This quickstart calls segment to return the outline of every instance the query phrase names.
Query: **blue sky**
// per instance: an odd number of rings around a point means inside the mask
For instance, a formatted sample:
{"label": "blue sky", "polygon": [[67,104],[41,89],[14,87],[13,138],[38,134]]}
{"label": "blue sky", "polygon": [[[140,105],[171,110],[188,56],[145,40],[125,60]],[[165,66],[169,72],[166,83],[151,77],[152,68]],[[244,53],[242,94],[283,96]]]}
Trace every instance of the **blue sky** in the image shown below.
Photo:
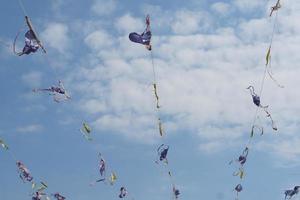
{"label": "blue sky", "polygon": [[[170,145],[169,160],[174,179],[181,192],[180,199],[196,199],[203,198],[215,200],[235,199],[233,189],[239,180],[231,175],[238,166],[229,166],[228,162],[241,153],[248,139],[255,108],[246,89],[250,84],[258,88],[264,68],[265,56],[273,26],[274,18],[268,18],[270,8],[276,0],[230,0],[226,1],[210,0],[165,1],[101,0],[78,1],[64,0],[40,1],[24,0],[24,4],[48,52],[47,57],[40,52],[27,56],[17,57],[4,44],[0,45],[1,116],[0,137],[6,141],[14,155],[28,167],[35,179],[48,182],[48,193],[59,192],[71,200],[96,199],[118,199],[119,188],[124,185],[135,199],[154,200],[171,199],[171,186],[167,176],[154,162],[156,158],[156,148],[163,142]],[[299,50],[300,38],[299,17],[300,2],[285,0],[278,14],[278,24],[272,50],[272,68],[275,78],[286,87],[280,90],[268,77],[262,97],[262,102],[269,105],[279,130],[275,133],[271,130],[270,125],[264,114],[260,113],[261,122],[265,127],[264,137],[256,136],[249,155],[241,199],[282,199],[284,190],[299,184],[300,140],[298,133],[300,122],[298,116],[300,109],[298,89],[300,71],[296,63],[300,62]],[[142,46],[130,43],[127,36],[131,32],[142,32],[144,27],[143,21],[146,14],[151,14],[153,35],[153,52],[158,75],[159,91],[162,106],[161,115],[167,136],[161,141],[157,130],[155,104],[151,86],[152,74],[150,55]],[[0,200],[19,200],[30,199],[30,186],[21,182],[16,172],[15,162],[9,153],[0,150]],[[2,25],[0,40],[10,45],[19,29],[24,25],[23,13],[17,1],[7,1],[1,5],[0,20]],[[119,178],[115,187],[99,184],[90,188],[89,183],[98,177],[97,165],[99,151],[103,154],[110,168],[117,172]],[[37,87],[47,87],[56,83],[61,78],[72,97],[72,101],[56,104],[48,94],[37,94],[30,92]],[[93,143],[86,142],[79,131],[82,121],[87,121],[93,129]],[[23,41],[19,41],[18,47],[22,49]]]}

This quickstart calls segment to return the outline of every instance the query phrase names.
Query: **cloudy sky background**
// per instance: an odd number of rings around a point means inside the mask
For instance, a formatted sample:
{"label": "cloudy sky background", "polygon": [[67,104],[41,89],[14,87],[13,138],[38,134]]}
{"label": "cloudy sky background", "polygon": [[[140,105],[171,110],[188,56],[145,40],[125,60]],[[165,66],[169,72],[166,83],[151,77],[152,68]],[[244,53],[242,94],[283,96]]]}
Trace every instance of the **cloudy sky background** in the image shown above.
{"label": "cloudy sky background", "polygon": [[[143,46],[132,43],[127,39],[130,32],[142,32],[144,28],[144,18],[146,14],[151,14],[153,37],[153,50],[159,85],[158,90],[162,105],[161,114],[166,133],[164,141],[170,145],[169,159],[174,178],[182,194],[180,199],[196,199],[203,198],[221,200],[234,198],[233,188],[239,180],[231,175],[235,168],[227,163],[241,152],[248,140],[255,109],[246,87],[250,85],[259,88],[264,69],[265,56],[269,43],[275,17],[268,18],[270,7],[275,4],[276,0],[234,0],[228,1],[204,0],[172,1],[144,0],[139,2],[132,0],[92,0],[84,1],[56,0],[48,1],[24,0],[24,4],[48,51],[47,57],[40,52],[29,56],[16,57],[6,45],[10,45],[19,29],[24,23],[23,14],[17,1],[6,2],[1,5],[0,63],[1,115],[0,135],[9,145],[14,154],[28,166],[36,180],[44,180],[49,184],[49,193],[60,192],[72,200],[93,199],[116,199],[120,187],[124,185],[135,199],[154,200],[171,199],[171,187],[167,177],[155,163],[157,147],[162,143],[157,128],[154,97],[152,90],[152,72],[150,55]],[[280,89],[267,77],[262,98],[262,104],[268,104],[279,129],[275,134],[263,112],[260,119],[265,128],[265,135],[255,137],[247,165],[242,199],[283,199],[283,190],[299,184],[300,146],[299,128],[300,94],[298,90],[300,69],[299,64],[300,24],[296,22],[299,18],[300,1],[284,0],[278,18],[272,50],[272,69],[276,78],[286,88]],[[0,197],[4,200],[17,200],[30,199],[30,186],[22,183],[16,173],[15,162],[7,152],[0,151]],[[97,178],[97,152],[102,152],[110,167],[118,173],[120,179],[115,187],[100,184],[89,188],[89,182]],[[56,83],[61,78],[73,98],[70,102],[57,104],[46,94],[35,94],[30,91],[37,87],[47,87]],[[88,144],[78,130],[84,120],[92,126],[94,141]],[[22,49],[23,41],[19,41],[18,47]]]}

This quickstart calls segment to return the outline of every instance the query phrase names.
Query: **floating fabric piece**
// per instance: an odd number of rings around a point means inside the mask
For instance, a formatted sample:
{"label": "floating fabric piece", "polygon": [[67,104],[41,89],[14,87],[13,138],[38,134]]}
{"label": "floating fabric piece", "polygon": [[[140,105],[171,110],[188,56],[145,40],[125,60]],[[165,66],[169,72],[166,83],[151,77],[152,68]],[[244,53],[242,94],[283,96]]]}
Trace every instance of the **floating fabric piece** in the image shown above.
{"label": "floating fabric piece", "polygon": [[5,141],[0,138],[0,144],[2,147],[3,148],[6,150],[10,149],[9,148],[8,145],[4,142]]}
{"label": "floating fabric piece", "polygon": [[101,158],[99,166],[99,171],[101,176],[103,176],[105,173],[106,165],[105,167],[106,163],[105,165],[105,160],[102,158]]}
{"label": "floating fabric piece", "polygon": [[245,172],[244,174],[244,169],[243,168],[239,168],[239,170],[237,172],[233,173],[233,176],[239,176],[241,180],[242,179],[243,179]]}
{"label": "floating fabric piece", "polygon": [[252,95],[253,103],[257,106],[262,108],[266,108],[269,106],[262,106],[260,101],[260,97],[256,94],[253,86],[248,86],[250,87],[246,88],[250,90],[251,97]]}
{"label": "floating fabric piece", "polygon": [[266,55],[266,65],[268,74],[271,79],[278,87],[283,88],[284,88],[284,86],[278,83],[278,82],[273,76],[271,70],[270,72],[271,68],[271,47],[270,45]]}
{"label": "floating fabric piece", "polygon": [[[249,153],[249,149],[247,146],[243,151],[241,155],[240,155],[238,159],[236,159],[236,163],[237,161],[241,166],[242,168],[245,163],[246,163],[248,154]],[[232,164],[233,160],[232,160],[228,163],[231,164]]]}
{"label": "floating fabric piece", "polygon": [[53,96],[53,100],[58,103],[62,101],[65,101],[71,99],[70,95],[69,95],[65,89],[63,84],[61,80],[60,81],[59,79],[58,84],[56,87],[55,85],[48,88],[37,89],[33,89],[33,92],[48,92],[50,93],[48,94]]}
{"label": "floating fabric piece", "polygon": [[[269,111],[268,112],[268,107],[270,106],[266,105],[268,106],[262,106],[260,101],[260,97],[255,93],[254,88],[253,86],[248,86],[250,87],[246,88],[250,90],[251,97],[252,95],[253,102],[255,105],[263,109],[263,110],[267,115],[268,118],[270,118],[272,125],[272,129],[276,131],[278,130],[277,126],[276,126],[274,121]],[[252,137],[252,132],[251,135]]]}
{"label": "floating fabric piece", "polygon": [[160,107],[159,102],[159,98],[157,90],[157,85],[155,82],[153,85],[155,97],[156,99],[156,108],[159,109]]}
{"label": "floating fabric piece", "polygon": [[82,133],[86,140],[90,141],[92,140],[91,136],[91,132],[92,130],[89,125],[85,122],[83,122],[82,127],[80,130],[81,134]]}
{"label": "floating fabric piece", "polygon": [[148,45],[150,44],[151,36],[151,32],[149,31],[145,32],[141,33],[143,34],[139,34],[134,32],[129,34],[129,38],[132,42],[139,43],[144,45]]}
{"label": "floating fabric piece", "polygon": [[181,192],[177,189],[176,188],[174,184],[173,186],[173,194],[176,200],[177,198],[178,200],[180,193]]}
{"label": "floating fabric piece", "polygon": [[101,178],[103,179],[99,179],[95,182],[100,182],[105,181],[105,178]]}
{"label": "floating fabric piece", "polygon": [[32,189],[36,191],[41,192],[48,188],[47,184],[43,182],[40,182],[39,185],[38,185],[34,183],[32,185]]}
{"label": "floating fabric piece", "polygon": [[270,61],[271,55],[271,46],[269,46],[266,56],[266,65],[267,67]]}
{"label": "floating fabric piece", "polygon": [[151,43],[150,45],[152,34],[150,30],[150,19],[149,14],[146,18],[146,28],[142,34],[139,34],[135,32],[130,33],[129,36],[130,41],[137,43],[143,44],[149,50],[151,50]]}
{"label": "floating fabric piece", "polygon": [[241,184],[239,184],[235,187],[234,191],[235,190],[237,194],[235,195],[237,195],[236,198],[238,200],[239,193],[243,190],[243,188]]}
{"label": "floating fabric piece", "polygon": [[23,182],[28,181],[26,182],[30,182],[34,179],[33,178],[30,173],[30,172],[26,167],[21,161],[17,161],[16,164],[18,168],[19,176]]}
{"label": "floating fabric piece", "polygon": [[242,167],[244,165],[247,160],[247,157],[249,152],[249,148],[247,147],[243,150],[242,155],[239,156],[238,161],[241,165]]}
{"label": "floating fabric piece", "polygon": [[25,45],[21,53],[17,54],[20,56],[24,54],[29,55],[31,53],[35,53],[39,48],[39,46],[35,38],[34,37],[32,30],[28,30],[30,31],[26,32],[25,37]]}
{"label": "floating fabric piece", "polygon": [[239,184],[235,187],[235,191],[240,192],[244,189],[243,188],[241,184]]}
{"label": "floating fabric piece", "polygon": [[[105,161],[102,157],[101,153],[99,153],[100,160],[99,165],[99,172],[101,177],[97,180],[93,182],[92,182],[88,185],[93,186],[97,183],[100,182],[104,182],[106,179],[105,173],[106,171],[106,165]],[[112,186],[113,184],[116,179],[116,175],[113,173],[112,173],[109,181]]]}
{"label": "floating fabric piece", "polygon": [[278,11],[281,7],[280,0],[277,0],[276,4],[274,4],[276,5],[271,7],[271,11],[269,16],[271,17],[274,11]]}
{"label": "floating fabric piece", "polygon": [[41,191],[37,191],[33,193],[32,196],[32,200],[40,200],[45,199],[42,197],[45,197],[46,200],[50,200],[50,197],[45,194],[47,193],[42,193]]}
{"label": "floating fabric piece", "polygon": [[55,200],[65,200],[66,198],[58,193],[53,194],[53,197],[57,199]]}
{"label": "floating fabric piece", "polygon": [[32,200],[42,200],[42,199],[45,194],[40,192],[35,192],[32,197]]}
{"label": "floating fabric piece", "polygon": [[38,37],[28,16],[25,16],[25,20],[28,28],[29,29],[25,34],[25,45],[22,51],[21,52],[17,52],[16,49],[16,44],[20,31],[15,38],[13,46],[14,53],[19,56],[21,56],[25,54],[28,55],[32,53],[34,53],[40,48],[42,49],[45,54],[46,52],[46,51]]}
{"label": "floating fabric piece", "polygon": [[112,171],[110,178],[110,183],[112,186],[117,179],[117,177],[115,173],[113,172]]}
{"label": "floating fabric piece", "polygon": [[163,126],[160,118],[159,117],[158,122],[159,130],[160,136],[163,136],[164,135]]}
{"label": "floating fabric piece", "polygon": [[26,23],[28,27],[32,32],[34,37],[38,44],[40,46],[44,53],[46,53],[46,51],[43,45],[42,44],[42,43],[39,38],[36,31],[35,30],[33,26],[29,17],[27,16],[25,16]]}
{"label": "floating fabric piece", "polygon": [[[157,150],[159,158],[159,161],[164,162],[167,164],[168,164],[167,156],[169,148],[169,146],[164,144],[162,144]],[[157,161],[156,161],[157,163],[159,162]]]}
{"label": "floating fabric piece", "polygon": [[127,191],[125,187],[121,187],[120,190],[119,198],[125,198],[128,192]]}
{"label": "floating fabric piece", "polygon": [[295,186],[294,189],[289,190],[285,190],[285,199],[290,199],[295,195],[299,193],[300,186]]}

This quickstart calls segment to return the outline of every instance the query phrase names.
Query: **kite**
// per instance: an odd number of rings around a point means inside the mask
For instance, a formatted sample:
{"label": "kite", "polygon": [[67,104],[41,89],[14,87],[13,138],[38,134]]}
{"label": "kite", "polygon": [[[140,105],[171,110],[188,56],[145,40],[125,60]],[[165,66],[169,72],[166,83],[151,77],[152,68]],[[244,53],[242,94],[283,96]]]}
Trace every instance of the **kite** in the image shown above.
{"label": "kite", "polygon": [[53,96],[53,100],[58,103],[65,100],[71,99],[70,95],[67,93],[61,80],[60,79],[57,86],[55,86],[55,85],[48,88],[40,89],[33,89],[33,92],[48,92],[50,93],[48,94]]}
{"label": "kite", "polygon": [[121,187],[120,190],[119,198],[125,198],[128,193],[125,187]]}
{"label": "kite", "polygon": [[253,100],[253,103],[257,106],[262,108],[266,108],[269,106],[262,106],[260,102],[260,97],[255,93],[254,88],[254,87],[250,85],[247,89],[249,89]]}
{"label": "kite", "polygon": [[156,108],[159,109],[160,108],[159,101],[159,97],[157,91],[157,84],[155,83],[153,84],[155,99],[156,97]]}
{"label": "kite", "polygon": [[[247,146],[243,151],[241,155],[240,155],[238,159],[235,160],[235,161],[240,163],[240,164],[242,168],[245,163],[246,163],[248,154],[249,153],[249,149]],[[233,160],[232,160],[228,163],[231,164],[232,164]]]}
{"label": "kite", "polygon": [[[252,95],[253,102],[256,106],[262,108],[267,115],[266,117],[269,117],[271,121],[273,130],[277,131],[279,129],[276,126],[274,121],[269,111],[268,110],[268,105],[266,106],[262,106],[260,101],[260,97],[255,93],[254,88],[254,87],[250,85],[247,89],[251,90],[250,91],[251,97]],[[252,129],[253,131],[253,126]]]}
{"label": "kite", "polygon": [[6,150],[10,149],[9,148],[7,144],[1,139],[0,140],[0,146],[1,146]]}
{"label": "kite", "polygon": [[271,7],[271,11],[269,16],[271,17],[274,11],[276,11],[280,9],[281,7],[280,0],[277,0],[276,4],[274,4],[276,5]]}
{"label": "kite", "polygon": [[16,49],[16,43],[18,38],[21,31],[19,32],[15,38],[13,45],[13,50],[16,55],[21,56],[25,54],[28,55],[32,53],[34,53],[40,48],[42,49],[45,54],[46,52],[46,51],[38,37],[28,16],[25,16],[25,20],[28,28],[29,29],[25,34],[25,45],[22,51],[21,52],[17,52]]}
{"label": "kite", "polygon": [[112,171],[110,178],[110,183],[112,186],[117,179],[117,177],[115,173],[113,172]]}
{"label": "kite", "polygon": [[58,200],[65,200],[66,198],[58,193],[53,194],[51,195]]}
{"label": "kite", "polygon": [[86,140],[91,141],[92,139],[90,135],[92,130],[91,129],[89,125],[85,122],[83,122],[82,127],[80,130],[81,133],[83,134],[86,139]]}
{"label": "kite", "polygon": [[158,118],[158,123],[160,136],[163,136],[164,134],[163,125],[160,118]]}
{"label": "kite", "polygon": [[[245,172],[244,174],[244,170],[243,167],[247,160],[247,157],[249,152],[249,148],[247,146],[243,151],[241,155],[240,155],[238,159],[234,160],[240,164],[240,167],[238,171],[234,173],[233,172],[233,176],[239,176],[241,180],[242,179],[243,179]],[[231,160],[229,164],[232,164],[233,160],[232,161]]]}
{"label": "kite", "polygon": [[[41,191],[37,191],[33,193],[32,196],[32,200],[42,200],[44,195],[45,197],[46,196],[45,199],[46,198],[46,200],[50,200],[51,199],[47,196],[45,195],[47,194],[45,193],[44,193]],[[65,199],[61,199],[59,200],[63,200]]]}
{"label": "kite", "polygon": [[237,198],[235,199],[239,199],[238,198],[239,193],[243,190],[243,188],[241,184],[238,184],[235,188],[234,190],[237,192]]}
{"label": "kite", "polygon": [[247,146],[243,151],[241,155],[239,157],[237,161],[241,164],[242,167],[245,163],[246,163],[248,154],[249,153],[249,149]]}
{"label": "kite", "polygon": [[145,23],[146,23],[146,28],[142,34],[139,34],[135,32],[130,33],[129,36],[130,41],[137,43],[139,43],[143,45],[144,45],[150,52],[152,48],[150,42],[151,42],[151,38],[152,34],[150,28],[150,17],[151,16],[147,15]]}
{"label": "kite", "polygon": [[271,46],[269,46],[266,56],[266,65],[267,67],[269,63],[271,58]]}
{"label": "kite", "polygon": [[271,45],[270,45],[267,52],[266,57],[266,68],[267,66],[266,71],[267,69],[268,74],[271,79],[278,87],[283,88],[285,87],[279,83],[273,76],[274,76],[272,71],[271,68]]}
{"label": "kite", "polygon": [[32,189],[36,191],[41,192],[48,188],[47,184],[43,182],[42,183],[41,181],[39,186],[37,185],[33,182],[32,185]]}
{"label": "kite", "polygon": [[233,176],[239,176],[241,180],[242,179],[243,179],[245,172],[244,174],[244,169],[243,168],[239,168],[239,170],[237,172],[233,173]]}
{"label": "kite", "polygon": [[39,192],[35,192],[32,197],[32,200],[42,200],[43,196],[47,194]]}
{"label": "kite", "polygon": [[21,161],[17,161],[16,164],[18,168],[19,176],[21,178],[23,182],[27,181],[30,182],[34,179],[33,178],[31,175],[29,171],[26,167]]}
{"label": "kite", "polygon": [[[101,176],[104,176],[105,175],[105,171],[106,167],[105,160],[101,157],[101,159],[99,165],[99,171]],[[101,154],[99,155],[101,156]]]}
{"label": "kite", "polygon": [[[164,163],[168,164],[167,156],[169,148],[169,146],[164,144],[162,144],[157,150],[158,155],[159,157],[159,161],[166,162]],[[155,162],[158,163],[158,161]]]}
{"label": "kite", "polygon": [[[102,182],[106,180],[105,174],[106,168],[106,163],[104,159],[102,157],[100,152],[99,154],[100,159],[99,166],[99,171],[101,178],[95,181],[90,183],[90,186],[94,186],[97,182]],[[111,175],[111,177],[110,182],[112,186],[114,181],[115,181],[116,177],[115,175]]]}
{"label": "kite", "polygon": [[295,186],[294,189],[289,190],[285,190],[285,199],[288,199],[286,198],[291,199],[294,195],[298,194],[300,187],[300,186]]}
{"label": "kite", "polygon": [[173,187],[173,192],[175,199],[178,199],[180,194],[180,191],[174,187],[176,186],[174,184]]}

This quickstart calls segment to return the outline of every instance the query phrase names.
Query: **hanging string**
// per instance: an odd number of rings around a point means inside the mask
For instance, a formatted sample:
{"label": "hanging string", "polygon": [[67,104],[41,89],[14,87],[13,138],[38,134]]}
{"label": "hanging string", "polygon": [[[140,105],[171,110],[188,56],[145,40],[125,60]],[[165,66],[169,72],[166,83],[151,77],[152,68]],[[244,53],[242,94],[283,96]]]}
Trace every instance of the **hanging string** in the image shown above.
{"label": "hanging string", "polygon": [[18,0],[19,5],[23,12],[24,16],[28,16],[26,10],[22,1],[23,0]]}
{"label": "hanging string", "polygon": [[154,84],[157,84],[156,72],[155,68],[154,59],[153,52],[153,48],[150,52],[151,60],[152,65],[153,75]]}

